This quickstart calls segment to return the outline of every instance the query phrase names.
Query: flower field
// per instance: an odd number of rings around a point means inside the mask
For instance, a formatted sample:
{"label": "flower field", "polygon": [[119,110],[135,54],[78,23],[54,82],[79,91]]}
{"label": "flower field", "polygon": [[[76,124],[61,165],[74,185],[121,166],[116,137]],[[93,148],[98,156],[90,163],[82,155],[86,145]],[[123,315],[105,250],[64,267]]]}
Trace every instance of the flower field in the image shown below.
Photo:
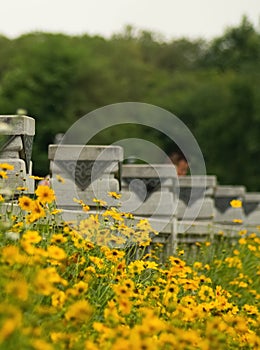
{"label": "flower field", "polygon": [[[11,210],[2,215],[0,241],[0,349],[53,350],[65,349],[92,350],[136,350],[201,349],[205,350],[234,349],[260,349],[260,280],[260,246],[259,229],[252,233],[241,231],[235,242],[230,243],[220,234],[216,242],[209,241],[199,245],[191,252],[188,247],[181,248],[163,264],[158,258],[161,246],[154,246],[152,250],[148,249],[152,229],[146,219],[134,224],[132,215],[111,207],[95,215],[90,215],[78,225],[61,221],[54,204],[55,196],[53,190],[46,186],[38,186],[34,198],[21,194],[17,200],[21,210],[15,214]],[[82,210],[89,209],[82,201]],[[2,206],[5,199],[1,196]],[[115,198],[117,194],[109,193]],[[96,200],[97,209],[100,203]]]}

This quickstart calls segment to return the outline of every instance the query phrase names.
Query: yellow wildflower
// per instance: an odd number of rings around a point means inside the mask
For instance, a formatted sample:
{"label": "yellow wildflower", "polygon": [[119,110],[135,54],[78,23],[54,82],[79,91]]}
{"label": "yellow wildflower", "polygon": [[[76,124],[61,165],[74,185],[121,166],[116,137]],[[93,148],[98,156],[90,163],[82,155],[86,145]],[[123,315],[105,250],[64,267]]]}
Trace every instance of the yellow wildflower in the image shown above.
{"label": "yellow wildflower", "polygon": [[73,288],[76,292],[75,295],[77,295],[85,293],[88,289],[88,283],[84,282],[85,281],[81,281],[79,282],[75,284],[74,284]]}
{"label": "yellow wildflower", "polygon": [[28,298],[28,286],[26,281],[24,280],[13,280],[15,281],[10,281],[5,287],[5,289],[6,293],[11,294],[15,297],[23,301],[26,301]]}
{"label": "yellow wildflower", "polygon": [[94,198],[93,201],[95,203],[99,206],[107,206],[107,202],[103,200]]}
{"label": "yellow wildflower", "polygon": [[0,316],[4,315],[5,317],[3,323],[1,321],[0,336],[0,344],[13,334],[13,332],[17,330],[17,328],[21,326],[22,320],[22,314],[20,310],[16,307],[8,304],[3,303],[1,304],[0,305]]}
{"label": "yellow wildflower", "polygon": [[27,216],[27,221],[31,223],[43,217],[45,217],[45,212],[43,208],[38,200],[33,200],[31,204],[31,214]]}
{"label": "yellow wildflower", "polygon": [[5,171],[0,171],[0,177],[3,179],[8,179],[8,175],[7,174]]}
{"label": "yellow wildflower", "polygon": [[7,163],[0,163],[0,168],[4,171],[10,170],[14,170],[14,166]]}
{"label": "yellow wildflower", "polygon": [[230,201],[230,203],[231,207],[236,208],[241,208],[242,206],[242,202],[243,201],[234,199]]}
{"label": "yellow wildflower", "polygon": [[52,306],[60,308],[64,305],[64,303],[66,300],[66,294],[62,291],[58,290],[60,291],[55,292],[52,296],[51,298],[52,300]]}
{"label": "yellow wildflower", "polygon": [[53,189],[49,188],[48,186],[40,185],[39,185],[35,192],[35,193],[38,197],[39,202],[44,203],[52,203],[55,199],[55,195]]}
{"label": "yellow wildflower", "polygon": [[19,198],[18,203],[21,209],[26,211],[30,211],[31,209],[31,207],[33,200],[27,196],[23,196]]}
{"label": "yellow wildflower", "polygon": [[243,220],[241,219],[233,219],[232,221],[235,223],[241,224],[242,222],[243,224]]}
{"label": "yellow wildflower", "polygon": [[31,243],[35,244],[40,242],[42,239],[42,238],[39,233],[38,231],[29,230],[27,231],[22,235],[22,239],[31,244]]}
{"label": "yellow wildflower", "polygon": [[48,254],[49,257],[56,260],[64,260],[67,256],[66,252],[61,248],[57,246],[53,245],[52,245],[47,248]]}
{"label": "yellow wildflower", "polygon": [[23,192],[28,190],[28,188],[23,186],[19,186],[15,189],[18,191],[19,191]]}
{"label": "yellow wildflower", "polygon": [[120,251],[116,249],[111,249],[113,250],[109,250],[105,252],[105,255],[108,260],[114,262],[116,262],[124,257],[125,253],[124,251]]}
{"label": "yellow wildflower", "polygon": [[67,242],[67,238],[62,234],[61,233],[57,234],[53,234],[51,238],[51,243],[57,243],[55,244],[63,243]]}
{"label": "yellow wildflower", "polygon": [[67,311],[65,314],[65,319],[74,323],[86,323],[91,317],[93,313],[93,309],[92,307],[87,300],[80,300],[69,306]]}
{"label": "yellow wildflower", "polygon": [[120,199],[121,198],[121,194],[119,194],[116,192],[108,192],[108,195],[113,198],[116,199]]}

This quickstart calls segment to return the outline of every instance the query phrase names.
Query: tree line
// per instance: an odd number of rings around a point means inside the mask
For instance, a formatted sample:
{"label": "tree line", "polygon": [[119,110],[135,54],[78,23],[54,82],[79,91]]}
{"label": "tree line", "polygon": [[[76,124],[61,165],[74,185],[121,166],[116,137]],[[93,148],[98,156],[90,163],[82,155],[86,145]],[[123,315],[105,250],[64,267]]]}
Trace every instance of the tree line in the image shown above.
{"label": "tree line", "polygon": [[[18,108],[25,108],[29,115],[36,119],[36,133],[33,151],[34,174],[43,175],[49,172],[49,163],[47,155],[48,144],[54,143],[55,134],[65,132],[77,120],[91,111],[109,104],[131,101],[148,103],[164,108],[177,116],[188,126],[200,145],[205,160],[208,174],[216,174],[221,184],[244,184],[250,190],[260,190],[259,172],[260,146],[259,136],[260,130],[260,33],[245,16],[238,26],[227,28],[221,36],[209,41],[201,39],[193,40],[185,38],[165,41],[156,33],[138,30],[128,25],[122,33],[116,34],[107,39],[100,36],[81,35],[77,36],[39,32],[28,33],[12,40],[0,35],[0,114],[15,114]],[[172,146],[168,138],[154,130],[124,125],[119,128],[109,129],[96,136],[92,141],[97,144],[109,144],[120,138],[129,136],[150,139],[167,152]]]}

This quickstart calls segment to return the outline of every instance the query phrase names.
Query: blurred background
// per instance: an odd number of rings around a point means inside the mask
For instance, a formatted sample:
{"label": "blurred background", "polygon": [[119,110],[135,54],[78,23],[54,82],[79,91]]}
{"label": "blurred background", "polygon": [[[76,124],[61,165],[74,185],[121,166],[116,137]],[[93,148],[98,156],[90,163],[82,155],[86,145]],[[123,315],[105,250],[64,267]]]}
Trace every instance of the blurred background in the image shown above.
{"label": "blurred background", "polygon": [[[199,0],[189,1],[152,1],[96,1],[56,1],[28,0],[22,1],[11,0],[1,5],[0,24],[0,114],[16,114],[18,110],[36,119],[36,132],[33,149],[33,174],[44,175],[49,172],[48,145],[57,141],[57,134],[62,134],[78,119],[97,108],[114,103],[131,101],[148,103],[164,108],[179,117],[191,130],[198,142],[204,155],[208,174],[215,174],[221,184],[243,184],[250,190],[260,190],[260,40],[260,4],[258,0],[224,2]],[[91,144],[109,144],[123,138],[136,137],[151,141],[167,152],[171,150],[173,146],[168,138],[154,129],[135,125],[123,125],[105,130],[91,140]]]}

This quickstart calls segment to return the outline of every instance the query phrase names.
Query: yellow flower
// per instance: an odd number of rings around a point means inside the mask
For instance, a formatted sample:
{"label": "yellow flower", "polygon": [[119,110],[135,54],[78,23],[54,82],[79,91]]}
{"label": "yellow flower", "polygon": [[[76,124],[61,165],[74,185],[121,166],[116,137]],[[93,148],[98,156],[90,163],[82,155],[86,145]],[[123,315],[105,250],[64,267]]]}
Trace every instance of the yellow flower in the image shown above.
{"label": "yellow flower", "polygon": [[32,176],[28,176],[32,179],[37,180],[44,180],[44,177],[34,176],[30,175]]}
{"label": "yellow flower", "polygon": [[56,215],[63,212],[63,210],[61,209],[53,209],[55,210],[51,211],[51,215]]}
{"label": "yellow flower", "polygon": [[131,312],[132,306],[132,304],[130,300],[128,299],[130,298],[119,298],[118,301],[119,306],[119,310],[123,315],[127,315]]}
{"label": "yellow flower", "polygon": [[242,206],[242,201],[240,200],[235,200],[235,199],[231,201],[230,202],[231,207],[236,208],[241,208]]}
{"label": "yellow flower", "polygon": [[12,333],[18,329],[21,325],[22,321],[22,314],[20,310],[14,306],[7,304],[3,303],[1,304],[0,305],[0,316],[4,315],[4,320],[1,324],[0,333],[0,344],[13,334]]}
{"label": "yellow flower", "polygon": [[0,171],[0,177],[4,179],[7,179],[8,177],[5,171]]}
{"label": "yellow flower", "polygon": [[87,300],[80,300],[69,306],[67,311],[65,314],[65,319],[68,321],[75,323],[85,323],[89,321],[93,313],[93,309],[92,307]]}
{"label": "yellow flower", "polygon": [[213,300],[215,296],[212,288],[207,286],[201,286],[200,291],[199,289],[198,295],[202,301],[211,300]]}
{"label": "yellow flower", "polygon": [[26,187],[20,186],[16,188],[18,190],[16,191],[20,191],[23,192],[28,190],[28,188]]}
{"label": "yellow flower", "polygon": [[245,304],[243,307],[243,309],[247,314],[252,315],[258,315],[259,313],[258,308],[256,306]]}
{"label": "yellow flower", "polygon": [[102,269],[104,265],[104,263],[103,259],[100,258],[95,256],[89,256],[89,260],[95,264],[98,268]]}
{"label": "yellow flower", "polygon": [[88,290],[88,283],[84,282],[85,281],[81,281],[79,282],[75,284],[74,283],[73,289],[75,289],[76,293],[75,295],[78,295],[84,293]]}
{"label": "yellow flower", "polygon": [[148,286],[144,294],[145,297],[152,298],[159,298],[159,293],[160,291],[159,286]]}
{"label": "yellow flower", "polygon": [[81,221],[79,225],[80,232],[83,234],[85,234],[90,233],[90,232],[98,229],[100,225],[100,223],[96,220],[95,216],[91,215],[89,218],[82,220]]}
{"label": "yellow flower", "polygon": [[51,243],[57,243],[55,244],[63,243],[67,242],[67,238],[62,234],[61,233],[59,234],[53,234],[51,238]]}
{"label": "yellow flower", "polygon": [[202,263],[197,261],[196,260],[193,264],[193,267],[196,269],[201,269],[202,267]]}
{"label": "yellow flower", "polygon": [[31,209],[32,204],[33,200],[27,196],[23,196],[19,198],[18,202],[21,209],[26,211],[30,211]]}
{"label": "yellow flower", "polygon": [[66,252],[61,248],[54,245],[52,245],[47,248],[48,254],[49,257],[56,260],[64,260],[67,256]]}
{"label": "yellow flower", "polygon": [[243,220],[241,219],[233,219],[232,221],[235,223],[239,223],[239,224],[243,223]]}
{"label": "yellow flower", "polygon": [[58,290],[60,291],[55,292],[52,296],[51,298],[52,300],[52,306],[60,308],[64,305],[64,303],[66,300],[66,294],[62,291]]}
{"label": "yellow flower", "polygon": [[116,262],[124,257],[125,253],[124,251],[121,251],[114,249],[110,250],[109,250],[105,252],[105,255],[108,260],[114,262]]}
{"label": "yellow flower", "polygon": [[123,212],[122,215],[123,216],[127,219],[134,219],[134,215],[131,213],[127,213]]}
{"label": "yellow flower", "polygon": [[81,205],[82,206],[82,210],[86,212],[90,210],[90,207],[86,204],[82,201],[84,200],[78,200],[77,198],[73,198],[73,201]]}
{"label": "yellow flower", "polygon": [[248,247],[249,250],[252,251],[256,251],[257,250],[256,246],[249,244]]}
{"label": "yellow flower", "polygon": [[10,170],[14,170],[14,166],[7,163],[0,163],[0,168],[4,171]]}
{"label": "yellow flower", "polygon": [[149,269],[153,269],[157,270],[158,268],[158,264],[156,262],[152,261],[147,261],[144,263],[144,267]]}
{"label": "yellow flower", "polygon": [[48,343],[45,341],[41,339],[36,339],[32,340],[32,345],[35,350],[54,350],[53,346],[49,343]]}
{"label": "yellow flower", "polygon": [[121,194],[119,194],[115,192],[108,192],[108,195],[113,198],[116,199],[120,199],[121,198]]}
{"label": "yellow flower", "polygon": [[6,246],[2,248],[1,253],[1,260],[6,263],[12,266],[13,265],[17,263],[20,264],[25,264],[27,261],[26,257],[20,253],[19,248],[15,246],[11,245],[10,246]]}
{"label": "yellow flower", "polygon": [[239,241],[238,241],[240,245],[245,245],[247,242],[245,238],[240,238]]}
{"label": "yellow flower", "polygon": [[36,201],[32,201],[31,206],[31,215],[28,215],[27,218],[28,222],[32,223],[33,222],[43,217],[45,217],[45,212],[43,208],[38,200],[34,200]]}
{"label": "yellow flower", "polygon": [[68,282],[60,277],[55,268],[53,267],[49,267],[44,269],[39,270],[35,278],[34,283],[35,288],[37,293],[48,296],[57,291],[54,285],[55,283],[59,283],[65,286],[69,283]]}
{"label": "yellow flower", "polygon": [[126,298],[130,297],[132,293],[131,289],[130,289],[125,285],[115,285],[114,284],[113,289],[116,295],[119,299]]}
{"label": "yellow flower", "polygon": [[95,203],[99,206],[106,206],[107,204],[108,203],[103,200],[94,198],[93,201]]}
{"label": "yellow flower", "polygon": [[28,286],[25,280],[13,280],[15,281],[10,281],[5,287],[5,289],[6,293],[11,294],[15,297],[23,301],[26,301],[28,298]]}
{"label": "yellow flower", "polygon": [[0,193],[0,202],[4,202],[4,198]]}
{"label": "yellow flower", "polygon": [[78,198],[73,198],[73,200],[74,202],[82,205],[83,203],[83,201],[81,200],[76,199]]}
{"label": "yellow flower", "polygon": [[38,197],[39,202],[44,203],[52,203],[55,199],[55,195],[53,189],[49,188],[48,186],[40,185],[39,185],[35,192],[35,193]]}
{"label": "yellow flower", "polygon": [[42,238],[39,233],[38,231],[33,231],[29,230],[22,235],[22,239],[31,244],[31,243],[35,244],[40,242],[42,239]]}
{"label": "yellow flower", "polygon": [[140,273],[145,269],[144,264],[144,262],[143,261],[137,260],[138,261],[134,261],[129,264],[128,269],[131,274],[135,273],[139,274]]}
{"label": "yellow flower", "polygon": [[123,221],[122,215],[116,208],[112,207],[110,210],[106,210],[102,215],[105,217],[109,216],[115,220],[118,221]]}

